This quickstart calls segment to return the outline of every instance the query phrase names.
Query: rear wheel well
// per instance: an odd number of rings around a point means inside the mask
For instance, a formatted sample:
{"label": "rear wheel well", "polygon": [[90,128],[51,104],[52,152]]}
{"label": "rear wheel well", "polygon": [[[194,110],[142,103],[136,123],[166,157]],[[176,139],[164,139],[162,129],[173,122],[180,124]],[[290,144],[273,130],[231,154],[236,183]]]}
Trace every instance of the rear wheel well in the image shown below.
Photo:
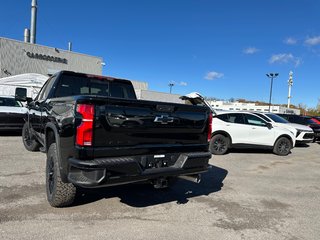
{"label": "rear wheel well", "polygon": [[282,137],[284,137],[290,140],[292,146],[293,148],[293,142],[292,138],[288,135],[285,134],[280,136],[275,140],[274,145],[278,140],[279,139]]}
{"label": "rear wheel well", "polygon": [[56,142],[54,131],[51,128],[47,128],[45,136],[46,136],[46,143],[45,145],[46,147],[46,151],[47,153],[51,144]]}

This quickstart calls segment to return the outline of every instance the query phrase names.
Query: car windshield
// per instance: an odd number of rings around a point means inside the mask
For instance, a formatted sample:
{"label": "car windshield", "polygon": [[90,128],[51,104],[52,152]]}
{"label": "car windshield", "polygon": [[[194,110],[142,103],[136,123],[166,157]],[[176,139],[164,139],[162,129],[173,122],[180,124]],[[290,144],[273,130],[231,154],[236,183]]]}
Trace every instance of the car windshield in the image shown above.
{"label": "car windshield", "polygon": [[285,119],[277,115],[273,114],[266,114],[266,116],[267,116],[275,122],[282,123],[288,123],[290,122]]}
{"label": "car windshield", "polygon": [[16,107],[20,107],[21,105],[21,103],[20,103],[13,98],[4,97],[0,97],[0,106],[5,106]]}
{"label": "car windshield", "polygon": [[267,117],[262,114],[258,113],[254,113],[263,119],[268,122],[271,122],[271,120]]}

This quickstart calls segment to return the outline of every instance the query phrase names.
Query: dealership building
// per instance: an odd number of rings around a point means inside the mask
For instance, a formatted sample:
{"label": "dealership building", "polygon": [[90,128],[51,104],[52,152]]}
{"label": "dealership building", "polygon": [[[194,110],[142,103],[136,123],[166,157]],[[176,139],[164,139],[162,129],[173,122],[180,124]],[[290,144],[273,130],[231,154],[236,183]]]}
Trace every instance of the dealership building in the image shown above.
{"label": "dealership building", "polygon": [[[4,79],[18,75],[30,73],[37,73],[48,77],[61,70],[67,70],[76,72],[80,72],[97,75],[102,75],[102,69],[104,65],[102,57],[93,56],[85,54],[74,52],[70,49],[66,50],[20,41],[0,37],[0,88],[1,86],[1,78]],[[140,81],[132,81],[136,94],[139,99],[182,103],[183,101],[179,99],[180,95],[152,91],[148,90],[148,83]]]}
{"label": "dealership building", "polygon": [[249,111],[266,112],[271,112],[277,114],[277,113],[294,114],[300,115],[300,110],[298,109],[288,108],[283,106],[277,105],[272,105],[271,104],[270,109],[268,105],[257,105],[254,103],[246,103],[235,101],[236,102],[222,101],[208,101],[211,106],[215,109],[217,110],[230,111]]}
{"label": "dealership building", "polygon": [[4,38],[0,38],[0,78],[12,76],[27,73],[36,73],[48,76],[62,70],[68,70],[78,72],[82,72],[91,74],[102,75],[103,58],[74,52],[70,50],[64,50],[21,41]]}

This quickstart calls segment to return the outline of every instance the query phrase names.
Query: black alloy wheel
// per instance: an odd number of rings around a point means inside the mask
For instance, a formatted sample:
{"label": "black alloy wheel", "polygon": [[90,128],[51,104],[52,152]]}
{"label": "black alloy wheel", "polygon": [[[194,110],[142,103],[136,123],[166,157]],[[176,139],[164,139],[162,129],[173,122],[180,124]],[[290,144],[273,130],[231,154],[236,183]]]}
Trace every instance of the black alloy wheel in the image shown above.
{"label": "black alloy wheel", "polygon": [[212,154],[218,155],[222,155],[226,153],[228,149],[229,145],[229,139],[223,135],[219,134],[215,135],[211,138],[210,145],[209,147]]}
{"label": "black alloy wheel", "polygon": [[284,137],[280,137],[276,142],[274,146],[274,148],[273,152],[278,155],[283,156],[285,156],[289,154],[291,149],[292,149],[292,145],[291,141],[288,138]]}
{"label": "black alloy wheel", "polygon": [[50,195],[52,195],[54,188],[54,179],[55,175],[54,168],[54,162],[52,157],[51,156],[48,160],[47,172],[46,177],[47,177],[48,189]]}
{"label": "black alloy wheel", "polygon": [[47,153],[46,174],[46,185],[47,199],[50,205],[54,207],[64,207],[72,205],[75,199],[76,195],[76,187],[72,183],[64,182],[62,181],[60,173],[59,162],[60,162],[58,154],[57,145],[56,143],[52,143],[49,148]]}
{"label": "black alloy wheel", "polygon": [[30,131],[30,129],[28,123],[25,123],[22,130],[22,137],[23,143],[25,147],[28,151],[38,151],[40,146],[40,145],[34,138],[34,137]]}

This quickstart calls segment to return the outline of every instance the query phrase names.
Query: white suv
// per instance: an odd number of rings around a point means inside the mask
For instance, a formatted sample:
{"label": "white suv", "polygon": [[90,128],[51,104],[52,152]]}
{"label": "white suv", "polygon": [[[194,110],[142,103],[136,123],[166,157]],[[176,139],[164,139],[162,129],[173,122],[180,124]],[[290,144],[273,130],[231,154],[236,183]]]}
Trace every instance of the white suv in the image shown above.
{"label": "white suv", "polygon": [[291,131],[294,127],[297,131],[296,136],[296,142],[299,143],[308,143],[312,142],[314,138],[314,134],[313,130],[309,127],[305,125],[293,123],[291,123],[285,119],[275,114],[271,113],[253,113],[259,116],[268,122],[270,122],[275,126],[282,126],[286,128]]}
{"label": "white suv", "polygon": [[295,143],[296,130],[290,131],[286,128],[279,126],[274,126],[255,114],[247,112],[223,112],[214,116],[212,122],[212,137],[210,143],[210,150],[213,154],[220,155],[225,154],[229,148],[238,147],[243,147],[266,148],[272,149],[275,154],[284,156],[289,154]]}
{"label": "white suv", "polygon": [[212,132],[210,144],[210,152],[217,155],[225,154],[229,148],[240,146],[245,147],[249,147],[268,148],[273,149],[274,154],[285,155],[289,154],[291,149],[295,146],[297,130],[293,128],[290,130],[286,127],[274,125],[260,117],[250,112],[223,112],[217,113],[207,101],[197,92],[193,92],[181,97],[182,100],[186,100],[188,104],[208,106],[214,114],[212,122]]}

